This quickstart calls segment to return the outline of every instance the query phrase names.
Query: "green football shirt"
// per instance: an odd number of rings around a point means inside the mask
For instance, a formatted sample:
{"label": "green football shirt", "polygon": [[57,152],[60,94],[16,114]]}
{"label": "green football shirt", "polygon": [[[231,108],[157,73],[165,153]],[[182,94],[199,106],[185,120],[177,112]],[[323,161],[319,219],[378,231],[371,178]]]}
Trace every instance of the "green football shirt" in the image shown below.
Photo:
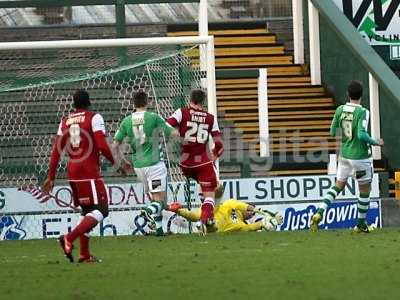
{"label": "green football shirt", "polygon": [[132,149],[132,162],[134,167],[137,168],[148,167],[157,164],[160,160],[161,132],[165,133],[166,137],[169,137],[173,129],[168,123],[157,114],[145,111],[146,112],[136,112],[124,118],[121,123],[119,129],[115,135],[114,140],[121,143],[127,136],[128,142]]}
{"label": "green football shirt", "polygon": [[369,111],[360,105],[351,103],[347,103],[347,104],[339,106],[336,110],[331,126],[331,135],[335,136],[338,128],[342,129],[342,140],[340,150],[340,155],[345,158],[355,160],[371,158],[371,145],[378,144],[367,134],[369,119]]}

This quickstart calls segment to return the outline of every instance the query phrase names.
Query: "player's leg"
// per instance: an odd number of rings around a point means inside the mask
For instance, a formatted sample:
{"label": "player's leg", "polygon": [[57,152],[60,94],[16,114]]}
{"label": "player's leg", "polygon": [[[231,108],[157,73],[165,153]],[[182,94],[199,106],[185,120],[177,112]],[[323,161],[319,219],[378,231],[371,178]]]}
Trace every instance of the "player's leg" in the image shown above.
{"label": "player's leg", "polygon": [[150,192],[150,188],[148,178],[148,172],[149,168],[148,167],[145,167],[141,168],[135,168],[135,173],[137,176],[139,181],[143,184],[144,194],[148,195],[149,201],[150,204],[144,208],[140,212],[143,217],[147,222],[149,227],[153,230],[156,228],[155,221],[153,217],[152,216],[152,211],[150,206],[152,201],[152,196]]}
{"label": "player's leg", "polygon": [[[211,188],[207,187],[205,188],[203,185],[202,189],[204,197],[204,200],[201,206],[201,221],[204,223],[213,222],[213,216],[214,218],[213,212],[215,204],[215,193]],[[201,182],[202,185],[205,182]]]}
{"label": "player's leg", "polygon": [[201,187],[202,193],[204,197],[204,200],[201,206],[201,213],[200,220],[203,226],[202,225],[203,234],[205,234],[208,226],[212,226],[214,223],[214,218],[215,196],[215,191],[218,186],[218,182],[215,168],[213,163],[210,163],[197,168],[196,167],[197,176],[197,180]]}
{"label": "player's leg", "polygon": [[368,224],[367,224],[366,220],[366,216],[369,208],[370,200],[370,194],[371,188],[369,183],[367,184],[359,184],[359,188],[360,192],[358,203],[357,202],[358,218],[356,227],[356,231],[365,232],[369,232]]}
{"label": "player's leg", "polygon": [[373,176],[373,164],[371,160],[365,160],[361,161],[354,161],[354,168],[356,171],[355,175],[359,185],[359,189],[360,193],[357,207],[358,209],[358,218],[357,225],[355,229],[358,232],[363,232],[367,233],[370,231],[368,225],[366,221],[366,216],[369,208],[370,200],[371,184]]}
{"label": "player's leg", "polygon": [[[81,228],[81,232],[79,236],[80,244],[80,253],[79,262],[82,263],[101,262],[101,260],[91,254],[89,245],[90,243],[90,231],[100,222],[108,215],[108,207],[107,209],[102,205],[96,205],[98,206],[82,207],[82,211],[84,215],[81,222],[87,221],[90,217],[91,218],[99,213],[100,211],[103,218],[97,219],[92,225],[85,228]],[[75,228],[78,228],[79,224],[78,226]]]}
{"label": "player's leg", "polygon": [[[80,257],[88,257],[90,256],[89,243],[89,237],[90,239],[89,233],[84,233],[86,234],[83,234],[79,237],[80,241]],[[77,226],[83,221],[84,217],[84,215],[81,215],[79,218],[77,225]]]}
{"label": "player's leg", "polygon": [[316,212],[311,218],[310,226],[310,230],[314,232],[318,230],[318,226],[322,219],[324,213],[331,204],[336,198],[340,192],[344,189],[348,178],[353,171],[352,167],[350,163],[347,159],[339,158],[337,177],[335,185],[330,188],[326,193],[319,207]]}
{"label": "player's leg", "polygon": [[146,217],[154,221],[156,229],[156,235],[160,236],[164,234],[162,227],[162,210],[165,209],[166,198],[167,180],[167,170],[165,165],[163,162],[159,162],[159,163],[155,165],[148,168],[146,176],[148,188],[151,195],[151,201],[148,206],[144,208],[145,214]]}
{"label": "player's leg", "polygon": [[86,216],[95,217],[97,222],[97,224],[90,228],[87,228],[85,232],[79,236],[80,238],[80,255],[79,262],[100,262],[102,261],[91,254],[89,248],[90,232],[94,227],[108,216],[109,212],[108,205],[109,199],[106,187],[102,178],[94,181],[94,188],[92,184],[93,203],[94,204],[87,208],[83,207],[83,211],[85,214],[84,222]]}
{"label": "player's leg", "polygon": [[[87,247],[87,251],[89,249],[88,242],[89,244],[88,234],[94,227],[106,217],[108,216],[108,197],[104,183],[102,179],[94,180],[75,182],[73,184],[76,196],[82,209],[83,217],[74,229],[69,233],[62,237],[64,245],[62,245],[66,256],[72,261],[72,246],[75,240],[79,237],[86,235],[81,240],[83,248]],[[81,253],[87,254],[85,249],[81,249]],[[90,255],[85,258],[88,260],[92,257]],[[69,251],[70,247],[71,251]]]}
{"label": "player's leg", "polygon": [[[66,239],[66,235],[61,235],[58,240],[66,258],[71,262],[75,261],[74,260],[72,253],[73,247],[74,247],[72,243],[68,240]],[[75,207],[79,207],[80,205],[79,201],[78,184],[79,183],[71,181],[69,182],[71,189],[72,193],[73,205]],[[78,221],[77,225],[77,227],[83,218],[83,216],[81,216]]]}
{"label": "player's leg", "polygon": [[156,231],[156,235],[161,237],[164,233],[162,227],[162,210],[166,208],[165,207],[166,192],[162,191],[160,192],[152,192],[151,195],[151,203],[145,208],[143,209],[147,212],[146,213],[150,215],[152,220],[154,220]]}
{"label": "player's leg", "polygon": [[200,209],[190,210],[184,208],[183,209],[181,204],[177,202],[176,202],[169,204],[167,210],[173,212],[182,217],[190,221],[195,222],[199,221],[200,219]]}

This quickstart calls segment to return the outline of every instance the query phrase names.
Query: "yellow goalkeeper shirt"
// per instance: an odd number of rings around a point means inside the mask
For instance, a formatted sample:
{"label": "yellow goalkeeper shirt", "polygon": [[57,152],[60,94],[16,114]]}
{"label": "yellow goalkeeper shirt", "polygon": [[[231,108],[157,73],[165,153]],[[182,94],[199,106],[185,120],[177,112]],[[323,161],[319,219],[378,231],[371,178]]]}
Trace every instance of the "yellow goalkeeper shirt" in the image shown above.
{"label": "yellow goalkeeper shirt", "polygon": [[252,224],[245,224],[245,218],[246,212],[248,208],[248,204],[244,202],[233,199],[229,199],[224,202],[220,205],[215,208],[214,215],[215,220],[217,229],[217,232],[222,232],[245,231],[255,231],[261,229],[261,223],[259,222]]}

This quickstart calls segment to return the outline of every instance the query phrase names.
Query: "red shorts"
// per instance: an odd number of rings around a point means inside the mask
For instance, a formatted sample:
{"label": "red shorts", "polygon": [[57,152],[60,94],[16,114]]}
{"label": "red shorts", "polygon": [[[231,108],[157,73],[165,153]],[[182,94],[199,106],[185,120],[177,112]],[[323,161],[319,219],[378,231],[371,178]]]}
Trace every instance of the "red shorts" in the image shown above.
{"label": "red shorts", "polygon": [[215,168],[214,163],[211,162],[200,166],[193,167],[181,166],[182,172],[186,177],[194,179],[201,187],[202,192],[214,192],[218,185],[218,182]]}
{"label": "red shorts", "polygon": [[104,218],[108,215],[108,197],[106,189],[104,182],[102,178],[98,179],[88,180],[70,180],[69,183],[72,189],[73,201],[75,207],[81,206],[83,214],[84,215],[90,212],[97,209],[102,213]]}

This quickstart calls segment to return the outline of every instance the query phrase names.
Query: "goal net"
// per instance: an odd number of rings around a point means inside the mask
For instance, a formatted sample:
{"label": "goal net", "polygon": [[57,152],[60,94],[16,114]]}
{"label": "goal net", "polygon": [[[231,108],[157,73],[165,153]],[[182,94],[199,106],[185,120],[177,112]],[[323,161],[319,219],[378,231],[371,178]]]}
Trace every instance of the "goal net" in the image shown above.
{"label": "goal net", "polygon": [[[61,48],[9,50],[1,51],[0,104],[0,240],[14,236],[28,238],[43,238],[55,236],[60,232],[66,232],[78,216],[71,206],[71,194],[66,180],[66,157],[61,160],[57,175],[57,186],[49,197],[40,192],[39,185],[47,176],[49,156],[51,150],[52,138],[56,132],[61,118],[72,111],[72,95],[76,89],[83,88],[89,92],[92,104],[91,109],[99,113],[104,117],[110,141],[118,128],[119,122],[134,110],[132,98],[134,93],[140,90],[146,91],[150,98],[150,109],[167,118],[178,108],[187,105],[191,89],[200,88],[211,73],[200,69],[200,43],[186,41],[185,44],[173,43],[169,39],[167,44],[138,45],[133,44],[121,47],[100,47],[68,48],[68,44]],[[110,165],[102,161],[102,171],[109,188],[111,212],[110,216],[100,228],[98,234],[144,234],[148,229],[143,221],[136,212],[143,206],[146,199],[141,185],[134,183],[135,177],[121,178],[117,177]],[[196,201],[196,186],[188,184],[179,169],[179,143],[172,141],[167,141],[162,137],[163,142],[160,146],[169,172],[168,201],[189,202]],[[167,217],[165,226],[169,230],[180,222],[174,230],[178,232],[188,230],[184,221],[171,215]],[[9,232],[10,228],[21,228],[21,233]],[[130,148],[125,145],[126,156]]]}

